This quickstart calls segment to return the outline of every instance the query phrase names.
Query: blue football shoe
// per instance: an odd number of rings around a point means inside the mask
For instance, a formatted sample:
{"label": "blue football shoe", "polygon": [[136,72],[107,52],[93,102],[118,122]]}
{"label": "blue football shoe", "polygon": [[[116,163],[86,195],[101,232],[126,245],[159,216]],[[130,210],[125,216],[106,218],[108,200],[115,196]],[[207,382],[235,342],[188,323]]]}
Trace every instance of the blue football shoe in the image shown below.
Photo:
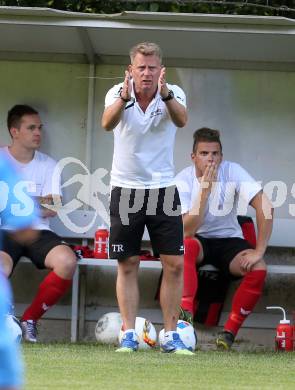
{"label": "blue football shoe", "polygon": [[116,348],[116,352],[133,352],[137,351],[138,347],[138,340],[136,334],[136,333],[132,332],[125,332],[121,341],[120,346],[117,350]]}
{"label": "blue football shoe", "polygon": [[181,355],[194,355],[194,353],[187,348],[181,339],[178,333],[177,332],[173,332],[172,337],[172,341],[171,339],[168,341],[160,345],[161,351],[165,353],[173,353]]}

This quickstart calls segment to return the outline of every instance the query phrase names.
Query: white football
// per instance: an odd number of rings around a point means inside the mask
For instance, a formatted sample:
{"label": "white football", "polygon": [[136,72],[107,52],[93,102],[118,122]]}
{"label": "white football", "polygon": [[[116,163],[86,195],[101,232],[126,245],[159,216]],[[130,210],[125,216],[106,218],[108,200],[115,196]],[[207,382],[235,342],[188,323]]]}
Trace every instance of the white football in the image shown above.
{"label": "white football", "polygon": [[19,321],[15,316],[11,315],[6,315],[5,317],[6,326],[12,337],[15,342],[21,342],[22,338],[22,331],[21,326]]}
{"label": "white football", "polygon": [[[136,317],[135,328],[136,333],[138,337],[138,341],[139,343],[138,348],[141,349],[147,349],[151,348],[155,346],[157,342],[157,333],[155,328],[153,324],[148,320],[142,317]],[[119,341],[120,343],[123,336],[124,332],[121,327]]]}
{"label": "white football", "polygon": [[[181,339],[185,345],[189,350],[194,351],[196,347],[197,343],[197,336],[194,328],[191,324],[187,322],[182,320],[178,320],[177,325],[176,331],[180,336]],[[164,334],[165,330],[163,328],[159,333],[159,342],[161,345],[164,341]]]}
{"label": "white football", "polygon": [[122,327],[122,319],[120,313],[115,312],[111,312],[103,315],[98,321],[95,328],[95,336],[97,341],[103,344],[118,344],[118,339],[121,327]]}

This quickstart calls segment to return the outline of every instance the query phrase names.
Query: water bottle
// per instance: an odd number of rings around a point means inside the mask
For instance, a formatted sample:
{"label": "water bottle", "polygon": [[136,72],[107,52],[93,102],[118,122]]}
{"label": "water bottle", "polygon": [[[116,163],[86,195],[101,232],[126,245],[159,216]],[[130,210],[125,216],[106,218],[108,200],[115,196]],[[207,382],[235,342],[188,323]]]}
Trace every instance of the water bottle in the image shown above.
{"label": "water bottle", "polygon": [[109,233],[106,227],[102,226],[101,225],[95,233],[94,248],[94,257],[100,259],[108,259],[108,249]]}
{"label": "water bottle", "polygon": [[293,351],[293,327],[290,322],[290,320],[287,320],[285,311],[282,307],[276,306],[265,307],[269,309],[281,310],[283,314],[283,318],[279,323],[276,329],[275,345],[277,351]]}

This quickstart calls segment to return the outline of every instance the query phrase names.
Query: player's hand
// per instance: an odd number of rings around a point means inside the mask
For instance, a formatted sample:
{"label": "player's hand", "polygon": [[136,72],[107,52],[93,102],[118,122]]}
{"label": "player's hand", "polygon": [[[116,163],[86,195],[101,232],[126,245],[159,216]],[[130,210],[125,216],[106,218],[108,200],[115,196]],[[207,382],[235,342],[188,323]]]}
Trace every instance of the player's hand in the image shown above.
{"label": "player's hand", "polygon": [[158,90],[161,97],[164,98],[168,96],[169,90],[167,86],[165,77],[166,69],[167,68],[163,67],[161,69],[160,75],[158,81]]}
{"label": "player's hand", "polygon": [[211,193],[213,185],[217,180],[218,167],[217,166],[214,162],[211,163],[206,166],[203,176],[201,178],[200,185],[201,183],[201,188],[209,193]]}
{"label": "player's hand", "polygon": [[130,72],[127,70],[125,70],[125,78],[123,84],[123,86],[121,92],[121,97],[125,99],[125,100],[129,100],[131,99],[131,95],[132,85]]}
{"label": "player's hand", "polygon": [[261,253],[254,249],[248,249],[246,250],[241,252],[239,260],[242,271],[246,273],[247,272],[251,271],[251,270],[255,264],[262,260],[263,256]]}

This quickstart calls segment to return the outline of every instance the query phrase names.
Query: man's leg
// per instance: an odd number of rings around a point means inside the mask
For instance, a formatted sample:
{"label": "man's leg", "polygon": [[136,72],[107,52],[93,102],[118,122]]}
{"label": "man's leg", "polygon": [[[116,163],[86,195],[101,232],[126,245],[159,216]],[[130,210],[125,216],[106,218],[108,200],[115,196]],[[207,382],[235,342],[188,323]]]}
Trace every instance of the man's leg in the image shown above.
{"label": "man's leg", "polygon": [[161,255],[161,259],[163,267],[163,275],[160,293],[160,302],[163,314],[163,316],[165,331],[175,331],[177,322],[179,315],[179,308],[181,300],[182,295],[183,283],[183,256]]}
{"label": "man's leg", "polygon": [[160,302],[163,314],[164,328],[165,330],[163,343],[161,345],[161,350],[164,352],[189,355],[194,355],[185,345],[176,331],[177,323],[179,316],[179,311],[182,293],[183,283],[183,255],[160,255],[163,267],[163,274],[160,292]]}
{"label": "man's leg", "polygon": [[45,278],[39,286],[38,291],[31,305],[27,308],[22,317],[22,321],[26,321],[31,320],[36,321],[65,294],[71,285],[72,278],[76,268],[76,257],[72,250],[67,245],[58,245],[49,251],[45,259],[45,267],[51,271]]}
{"label": "man's leg", "polygon": [[25,340],[33,343],[37,341],[37,322],[50,307],[57,303],[60,298],[67,292],[71,285],[72,280],[76,267],[76,257],[73,251],[63,242],[61,238],[51,231],[41,231],[38,239],[26,248],[26,254],[39,269],[46,268],[51,270],[39,286],[37,293],[30,306],[25,311],[21,319],[21,323],[23,331],[23,337]]}
{"label": "man's leg", "polygon": [[135,329],[135,321],[138,308],[139,300],[138,276],[139,260],[138,256],[134,256],[118,262],[118,269],[116,287],[117,296],[119,307],[123,322],[123,330]]}
{"label": "man's leg", "polygon": [[135,330],[135,321],[138,308],[139,300],[138,275],[140,247],[145,225],[145,214],[142,210],[145,194],[145,190],[138,190],[115,187],[111,191],[110,212],[110,220],[111,222],[109,244],[109,256],[113,259],[118,259],[118,269],[116,287],[117,296],[119,307],[123,322],[123,327],[124,333],[117,352],[132,352],[137,350],[138,346],[138,339]]}
{"label": "man's leg", "polygon": [[135,329],[135,323],[139,300],[138,276],[139,260],[139,256],[133,256],[126,259],[118,261],[118,268],[116,288],[118,302],[123,324],[123,329],[124,333],[119,347],[115,352],[132,352],[137,350],[138,346],[138,341]]}
{"label": "man's leg", "polygon": [[193,238],[186,238],[184,241],[184,246],[185,250],[184,257],[183,282],[183,290],[181,304],[182,314],[180,318],[192,322],[195,314],[196,304],[195,300],[197,292],[198,285],[197,264],[200,260],[200,257],[203,256],[201,245],[197,239]]}
{"label": "man's leg", "polygon": [[236,276],[242,276],[243,278],[233,297],[231,311],[227,320],[224,326],[224,335],[225,339],[228,338],[228,342],[221,337],[219,344],[217,338],[217,345],[225,349],[229,349],[234,340],[234,339],[243,323],[250,313],[252,312],[262,293],[267,272],[267,268],[265,262],[262,260],[255,264],[251,270],[251,271],[245,273],[241,268],[240,263],[240,258],[241,254],[239,253],[230,264],[230,273]]}

